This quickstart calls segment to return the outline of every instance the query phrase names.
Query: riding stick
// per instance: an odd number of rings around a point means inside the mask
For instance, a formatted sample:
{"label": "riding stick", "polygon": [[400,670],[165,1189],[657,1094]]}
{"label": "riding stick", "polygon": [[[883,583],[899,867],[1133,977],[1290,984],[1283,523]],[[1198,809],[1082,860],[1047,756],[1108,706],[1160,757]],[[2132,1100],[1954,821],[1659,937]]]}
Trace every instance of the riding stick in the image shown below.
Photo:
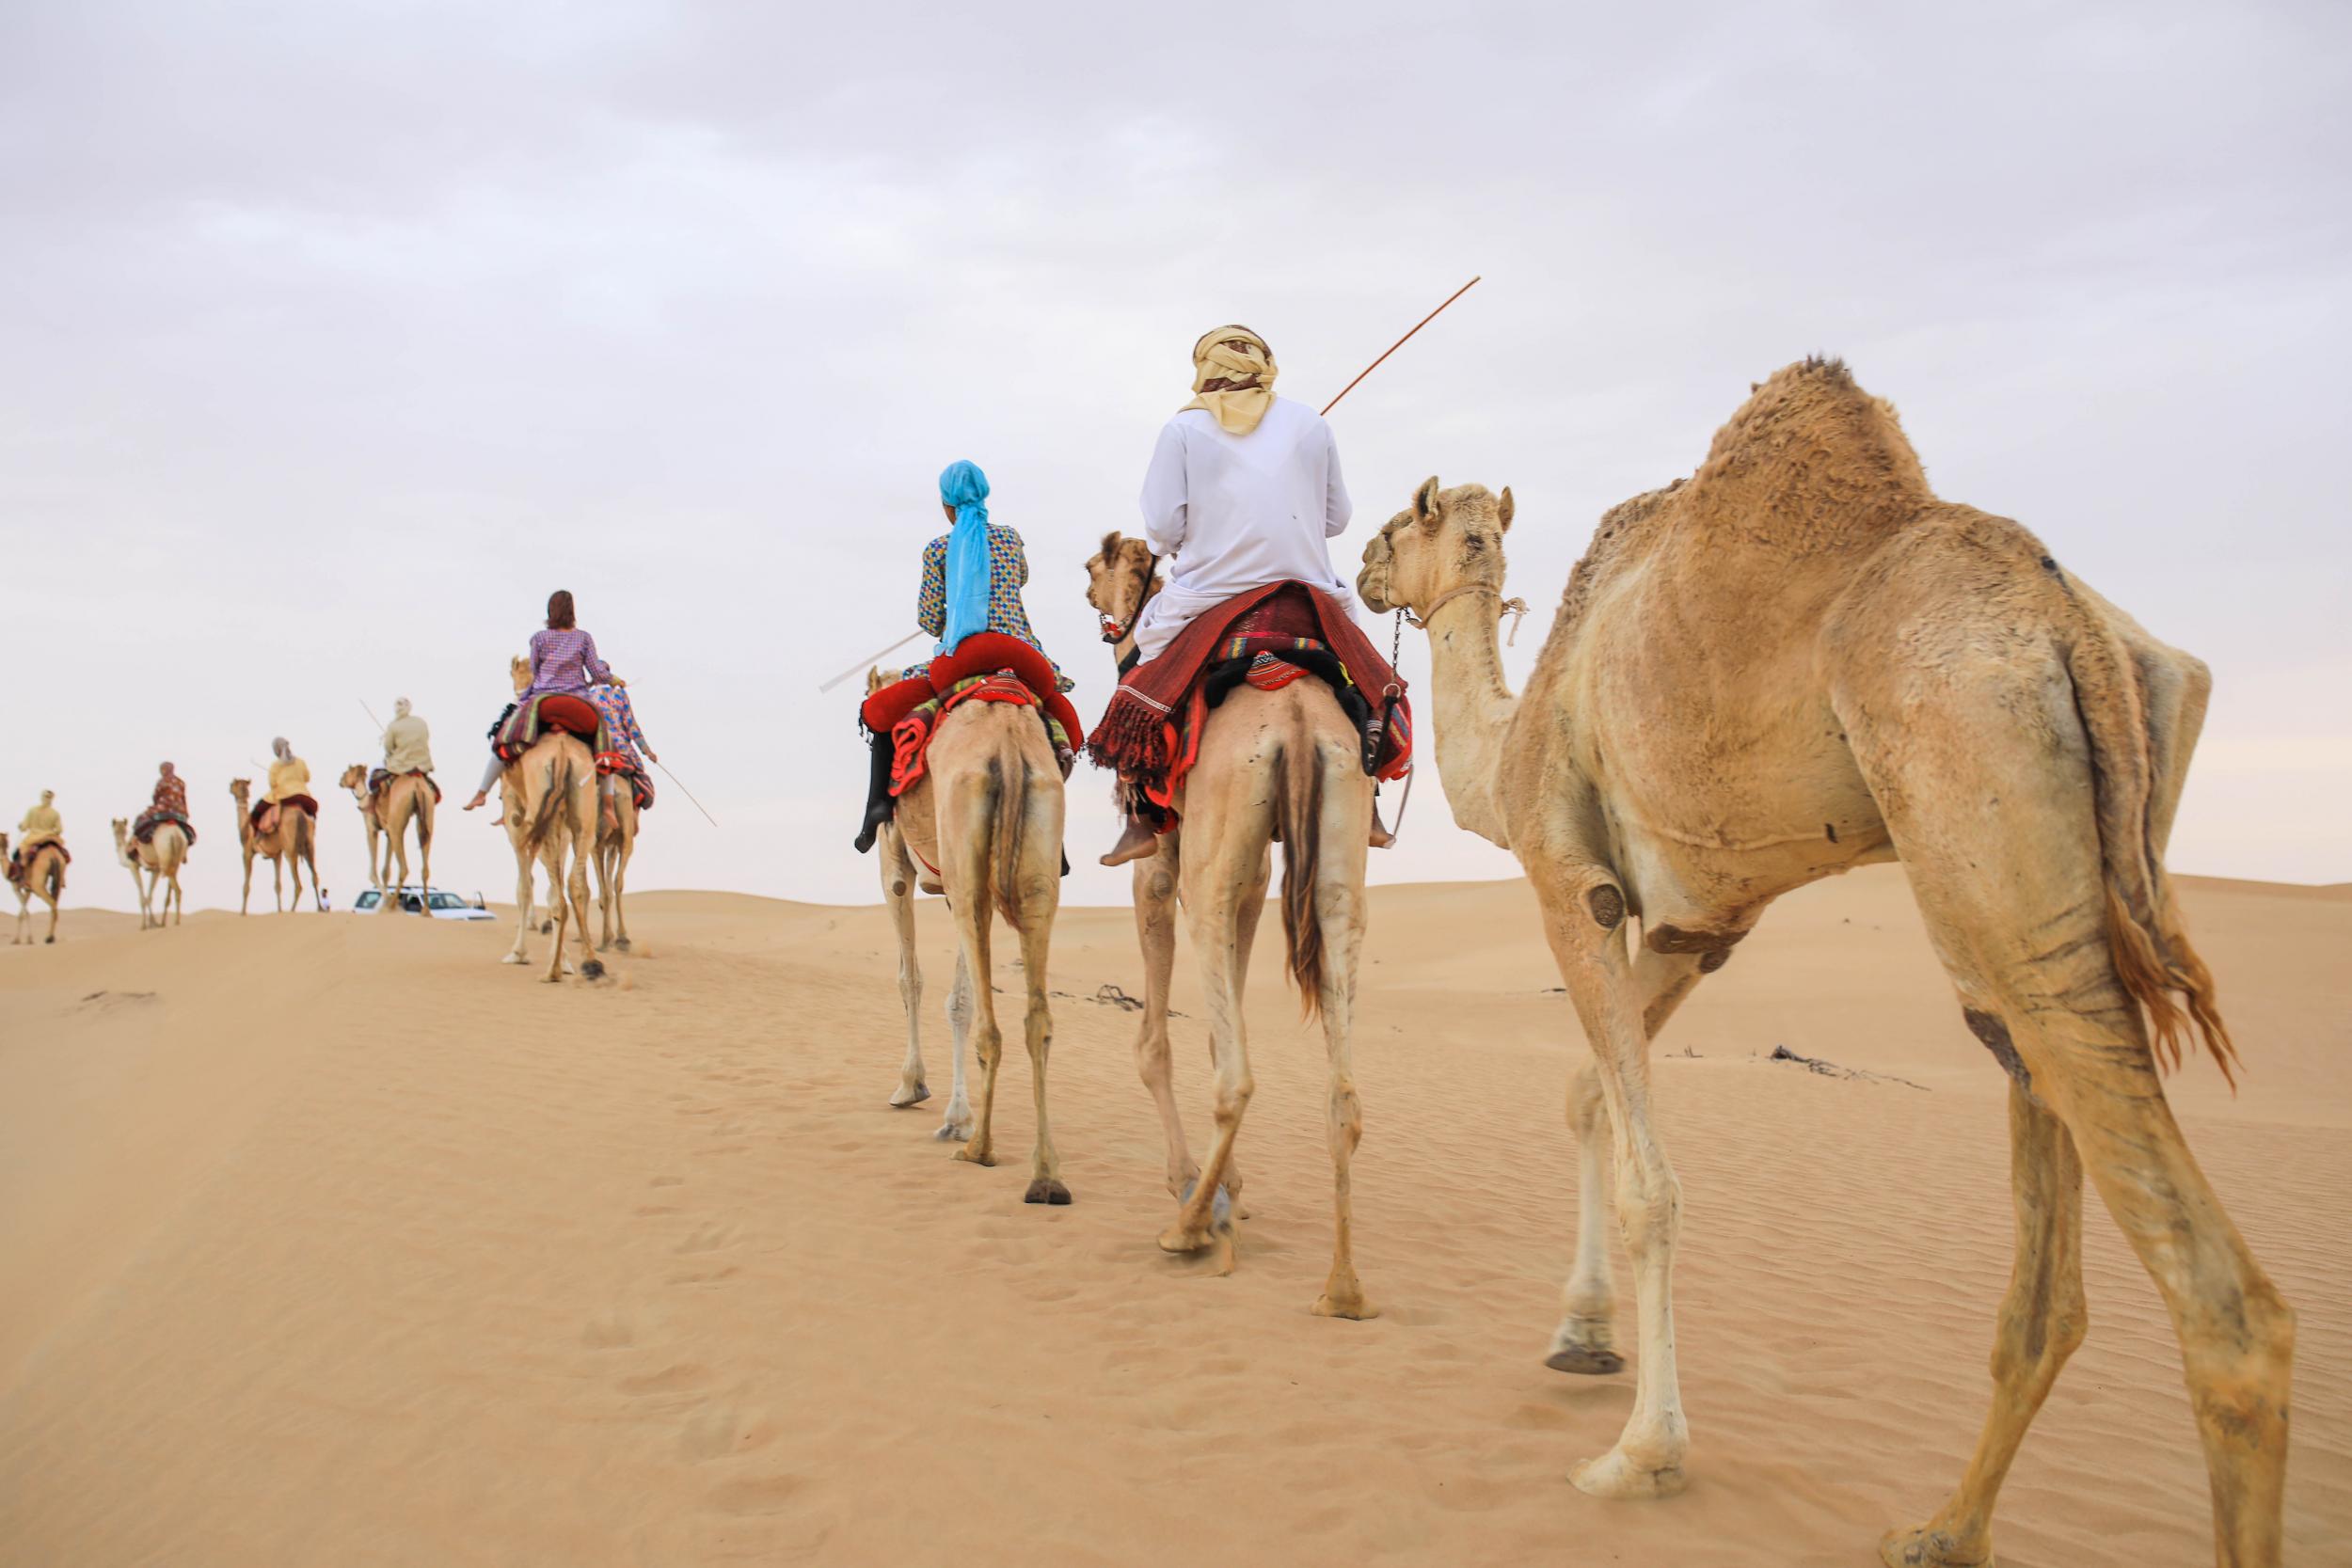
{"label": "riding stick", "polygon": [[1482,279],[1479,276],[1474,277],[1456,291],[1393,344],[1345,387],[1320,412],[1325,415],[1375,369],[1451,304]]}

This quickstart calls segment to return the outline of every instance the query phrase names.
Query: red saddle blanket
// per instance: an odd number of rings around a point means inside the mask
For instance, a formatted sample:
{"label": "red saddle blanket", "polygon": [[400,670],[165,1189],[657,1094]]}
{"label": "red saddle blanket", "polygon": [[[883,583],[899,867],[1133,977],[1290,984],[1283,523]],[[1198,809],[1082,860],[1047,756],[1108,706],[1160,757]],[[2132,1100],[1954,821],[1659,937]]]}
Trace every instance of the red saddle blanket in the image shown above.
{"label": "red saddle blanket", "polygon": [[380,794],[387,784],[396,776],[410,776],[423,778],[430,788],[434,801],[437,805],[442,800],[442,792],[430,774],[420,770],[402,775],[395,775],[386,768],[378,768],[372,770],[368,782],[368,790],[372,798]]}
{"label": "red saddle blanket", "polygon": [[154,832],[166,823],[176,825],[182,832],[191,848],[199,837],[193,824],[184,813],[151,806],[136,818],[132,831],[133,838],[143,844],[151,843]]}
{"label": "red saddle blanket", "polygon": [[1240,658],[1253,661],[1246,679],[1262,689],[1275,689],[1295,678],[1293,668],[1314,673],[1333,664],[1366,711],[1386,721],[1375,773],[1382,781],[1401,777],[1411,762],[1411,734],[1406,684],[1343,608],[1327,595],[1301,582],[1271,584],[1237,596],[1193,620],[1159,656],[1131,670],[1096,727],[1089,751],[1092,760],[1139,783],[1154,801],[1166,805],[1196,755],[1208,711],[1203,678],[1214,668]]}
{"label": "red saddle blanket", "polygon": [[1005,673],[968,677],[950,688],[946,694],[914,708],[893,727],[892,797],[900,796],[926,773],[929,748],[940,724],[948,714],[967,701],[1013,704],[1041,709],[1049,739],[1058,754],[1075,753],[1065,728],[1026,683]]}
{"label": "red saddle blanket", "polygon": [[492,737],[492,750],[504,763],[521,755],[548,728],[575,735],[588,742],[592,750],[603,750],[602,717],[585,697],[565,693],[546,693],[518,703],[501,721]]}
{"label": "red saddle blanket", "polygon": [[650,811],[654,803],[656,790],[642,768],[632,766],[628,758],[621,753],[608,751],[597,753],[595,761],[599,775],[608,776],[618,774],[629,780],[634,805],[640,813]]}
{"label": "red saddle blanket", "polygon": [[250,816],[255,827],[259,827],[265,814],[274,808],[282,809],[301,808],[316,819],[319,809],[315,799],[307,794],[294,794],[280,801],[272,802],[265,800],[258,802],[251,809]]}
{"label": "red saddle blanket", "polygon": [[[62,840],[52,840],[35,845],[28,850],[22,847],[12,847],[6,867],[6,876],[10,882],[23,882],[29,869],[29,860],[38,858],[45,851],[54,849],[59,858],[61,866],[72,863],[72,857]],[[61,868],[58,879],[59,889],[63,887],[63,873]]]}
{"label": "red saddle blanket", "polygon": [[1085,741],[1085,731],[1074,706],[1059,689],[1051,662],[1032,644],[1000,633],[977,633],[966,638],[953,653],[934,657],[928,667],[866,696],[861,707],[861,720],[870,734],[894,736],[898,722],[918,706],[934,700],[969,677],[1010,672],[1062,726],[1074,749]]}

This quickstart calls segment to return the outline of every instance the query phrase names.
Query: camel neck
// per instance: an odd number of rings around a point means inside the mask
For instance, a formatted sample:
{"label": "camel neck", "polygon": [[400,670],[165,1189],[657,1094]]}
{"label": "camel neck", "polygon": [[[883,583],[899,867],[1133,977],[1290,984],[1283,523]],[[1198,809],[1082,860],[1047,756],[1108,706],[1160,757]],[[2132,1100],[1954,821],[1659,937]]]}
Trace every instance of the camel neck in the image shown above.
{"label": "camel neck", "polygon": [[1500,775],[1506,736],[1518,702],[1503,678],[1498,635],[1500,592],[1492,590],[1459,594],[1436,609],[1426,622],[1432,659],[1432,726],[1439,777],[1456,824],[1504,848],[1510,846],[1493,793]]}

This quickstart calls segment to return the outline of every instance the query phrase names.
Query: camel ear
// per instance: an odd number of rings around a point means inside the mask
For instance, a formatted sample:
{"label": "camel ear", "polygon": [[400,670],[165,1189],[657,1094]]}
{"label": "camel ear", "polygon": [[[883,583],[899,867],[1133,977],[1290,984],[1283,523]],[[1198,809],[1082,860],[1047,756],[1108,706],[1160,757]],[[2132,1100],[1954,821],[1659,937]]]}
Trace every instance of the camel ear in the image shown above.
{"label": "camel ear", "polygon": [[1415,493],[1412,509],[1415,521],[1425,530],[1434,530],[1439,520],[1440,509],[1440,488],[1438,477],[1432,475]]}
{"label": "camel ear", "polygon": [[1121,533],[1116,530],[1106,532],[1102,542],[1101,558],[1106,564],[1115,562],[1123,541]]}
{"label": "camel ear", "polygon": [[1502,530],[1507,532],[1511,526],[1515,512],[1515,502],[1511,489],[1506,485],[1501,494],[1498,504],[1498,514]]}

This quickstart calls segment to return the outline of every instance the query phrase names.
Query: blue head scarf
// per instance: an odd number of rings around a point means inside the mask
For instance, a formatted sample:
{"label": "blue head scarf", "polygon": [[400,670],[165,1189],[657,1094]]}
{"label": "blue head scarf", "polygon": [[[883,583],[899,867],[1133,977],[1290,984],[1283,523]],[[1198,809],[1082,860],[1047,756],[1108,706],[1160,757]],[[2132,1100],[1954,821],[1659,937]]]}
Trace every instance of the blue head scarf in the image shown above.
{"label": "blue head scarf", "polygon": [[965,638],[987,629],[992,581],[986,499],[991,490],[983,470],[968,460],[958,460],[943,471],[939,480],[941,500],[955,510],[956,521],[949,537],[945,567],[946,603],[943,638],[936,650],[939,655],[951,654]]}

